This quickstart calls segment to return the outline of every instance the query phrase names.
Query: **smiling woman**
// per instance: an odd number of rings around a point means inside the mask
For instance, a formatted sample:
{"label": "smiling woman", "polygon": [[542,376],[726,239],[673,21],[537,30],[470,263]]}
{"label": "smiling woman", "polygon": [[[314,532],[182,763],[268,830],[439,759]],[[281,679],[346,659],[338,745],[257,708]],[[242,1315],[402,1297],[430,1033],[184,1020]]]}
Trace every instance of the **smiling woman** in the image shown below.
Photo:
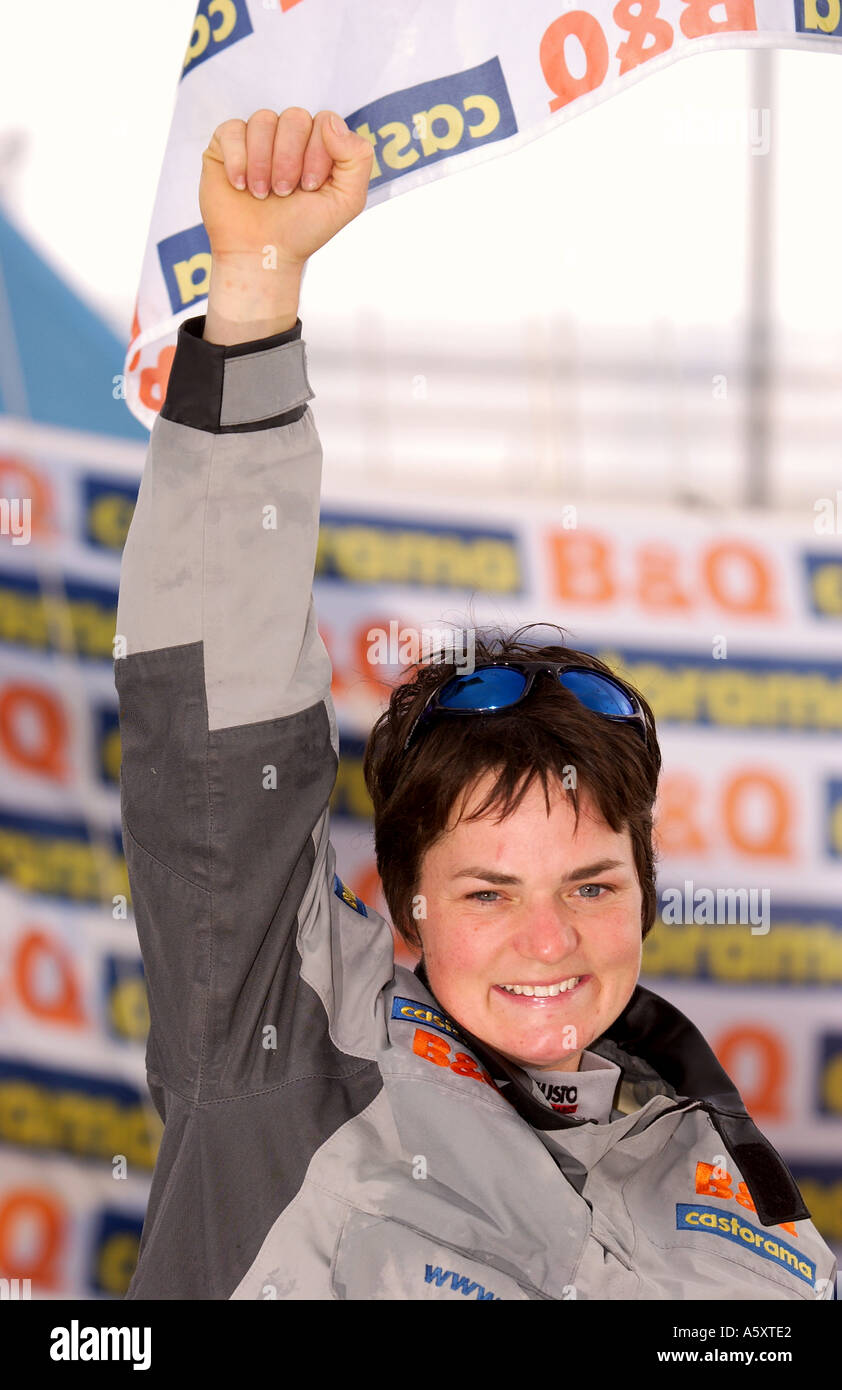
{"label": "smiling woman", "polygon": [[613,684],[617,678],[591,655],[559,646],[532,647],[522,641],[523,630],[507,638],[475,635],[476,669],[512,673],[512,664],[527,657],[537,672],[526,700],[467,719],[432,719],[406,757],[398,754],[405,726],[418,729],[419,711],[435,710],[437,692],[452,682],[455,668],[430,662],[398,690],[370,736],[364,767],[374,806],[378,866],[393,919],[409,943],[422,948],[424,969],[435,997],[463,1027],[521,1067],[576,1071],[585,1047],[614,1022],[628,1002],[639,976],[642,938],[653,924],[655,901],[651,819],[661,761],[650,708],[635,690],[626,692],[642,718],[646,736],[641,740],[626,714],[610,717],[586,707],[564,682],[565,670],[586,668]]}
{"label": "smiling woman", "polygon": [[[395,926],[423,950],[416,972],[396,963],[391,925],[340,881],[331,837],[330,802],[340,751],[327,654],[318,632],[312,596],[322,463],[297,309],[303,261],[364,207],[372,148],[329,113],[291,108],[222,123],[205,152],[199,201],[214,256],[207,315],[183,322],[122,560],[118,613],[122,831],[150,1004],[147,1080],[165,1125],[130,1299],[714,1299],[827,1297],[834,1264],[783,1161],[748,1116],[740,1096],[692,1022],[637,982],[642,942],[657,914],[651,824],[661,758],[651,711],[643,699],[588,653],[526,644],[519,634],[476,642],[472,673],[432,662],[396,690],[371,735],[364,766],[375,806],[378,865]],[[266,277],[261,256],[274,245],[282,271]]]}

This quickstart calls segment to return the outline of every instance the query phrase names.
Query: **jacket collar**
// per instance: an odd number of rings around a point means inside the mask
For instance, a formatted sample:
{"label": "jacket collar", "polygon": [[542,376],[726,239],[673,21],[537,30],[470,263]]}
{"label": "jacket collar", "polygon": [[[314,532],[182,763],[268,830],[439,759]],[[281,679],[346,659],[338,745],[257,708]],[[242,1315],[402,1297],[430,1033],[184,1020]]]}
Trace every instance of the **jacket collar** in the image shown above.
{"label": "jacket collar", "polygon": [[[678,1095],[677,1109],[692,1101],[705,1109],[731,1157],[742,1173],[756,1207],[759,1221],[764,1226],[808,1218],[809,1213],[792,1175],[776,1150],[753,1122],[738,1091],[697,1027],[671,1003],[647,988],[637,985],[624,1011],[590,1048],[596,1051],[603,1040],[614,1046],[605,1050],[613,1057],[615,1048],[624,1072],[654,1072]],[[589,1122],[547,1110],[534,1095],[523,1070],[471,1034],[456,1020],[460,1034],[492,1073],[509,1081],[505,1096],[525,1121],[542,1130],[570,1129]],[[434,994],[422,960],[414,972],[430,994]]]}

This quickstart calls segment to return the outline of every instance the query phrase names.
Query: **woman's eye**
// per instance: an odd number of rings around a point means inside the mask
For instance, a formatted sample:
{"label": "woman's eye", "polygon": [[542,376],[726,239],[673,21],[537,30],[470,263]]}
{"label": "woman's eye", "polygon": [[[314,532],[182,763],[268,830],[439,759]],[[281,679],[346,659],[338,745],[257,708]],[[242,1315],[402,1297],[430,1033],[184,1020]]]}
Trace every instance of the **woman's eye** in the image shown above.
{"label": "woman's eye", "polygon": [[[578,893],[585,893],[588,900],[594,900],[599,896],[601,896],[602,890],[610,891],[609,885],[600,884],[585,884],[575,891]],[[586,893],[587,889],[592,889],[597,890],[593,893]]]}
{"label": "woman's eye", "polygon": [[492,898],[499,898],[500,895],[494,890],[479,890],[468,895],[469,899],[481,901],[488,901]]}

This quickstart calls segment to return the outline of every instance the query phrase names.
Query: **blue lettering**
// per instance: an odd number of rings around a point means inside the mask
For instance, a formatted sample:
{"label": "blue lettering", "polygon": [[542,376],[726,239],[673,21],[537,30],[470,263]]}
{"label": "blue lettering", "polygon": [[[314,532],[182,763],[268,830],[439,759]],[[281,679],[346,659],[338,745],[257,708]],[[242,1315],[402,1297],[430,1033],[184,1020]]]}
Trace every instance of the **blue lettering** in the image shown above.
{"label": "blue lettering", "polygon": [[480,1287],[476,1282],[469,1282],[466,1276],[459,1276],[455,1272],[451,1274],[451,1281],[452,1287],[455,1292],[460,1292],[467,1297],[476,1289]]}

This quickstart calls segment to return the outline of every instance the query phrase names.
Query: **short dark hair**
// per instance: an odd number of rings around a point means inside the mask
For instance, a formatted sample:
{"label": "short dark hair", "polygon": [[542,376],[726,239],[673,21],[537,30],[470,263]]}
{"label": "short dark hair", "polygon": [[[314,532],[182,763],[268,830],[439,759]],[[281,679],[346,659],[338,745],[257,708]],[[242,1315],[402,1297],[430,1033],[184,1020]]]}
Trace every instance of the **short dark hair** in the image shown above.
{"label": "short dark hair", "polygon": [[[363,758],[365,782],[373,804],[376,862],[383,890],[395,928],[411,947],[421,948],[411,909],[425,853],[445,832],[456,800],[490,771],[498,776],[471,820],[499,807],[499,820],[514,811],[537,776],[541,779],[549,815],[551,780],[565,789],[572,802],[578,828],[581,790],[587,791],[607,824],[618,834],[628,826],[642,898],[642,939],[654,925],[657,909],[653,815],[661,758],[651,707],[635,689],[647,721],[647,746],[632,726],[611,721],[585,707],[555,679],[538,676],[528,696],[512,712],[433,720],[404,754],[403,747],[413,722],[437,686],[465,669],[433,655],[416,664],[392,692],[388,706],[372,728]],[[531,629],[553,627],[564,636],[564,630],[555,625],[528,624],[508,634],[489,629],[474,631],[474,663],[541,659],[588,667],[613,677],[611,668],[589,653],[561,645],[537,645],[522,639]]]}

